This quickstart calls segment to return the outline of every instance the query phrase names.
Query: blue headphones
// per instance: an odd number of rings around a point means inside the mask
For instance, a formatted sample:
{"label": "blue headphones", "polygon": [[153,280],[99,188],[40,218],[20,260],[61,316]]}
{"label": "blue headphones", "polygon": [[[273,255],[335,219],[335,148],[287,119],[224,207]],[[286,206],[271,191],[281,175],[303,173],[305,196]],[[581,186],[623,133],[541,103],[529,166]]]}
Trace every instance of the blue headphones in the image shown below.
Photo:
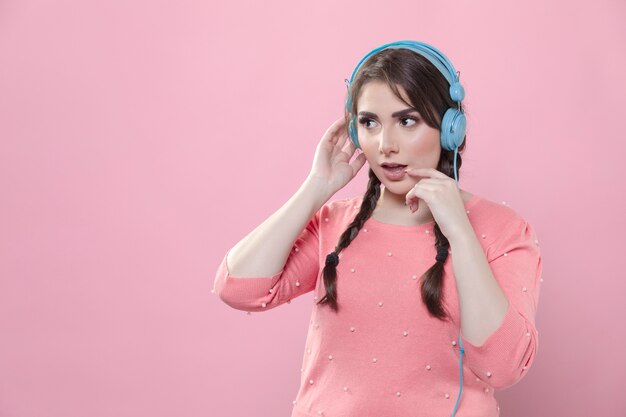
{"label": "blue headphones", "polygon": [[[411,40],[402,40],[385,44],[372,50],[361,59],[353,71],[350,80],[345,80],[348,91],[358,70],[364,61],[372,55],[384,49],[393,48],[402,48],[411,50],[427,58],[446,78],[450,85],[449,93],[452,100],[458,103],[458,108],[448,108],[442,120],[440,139],[442,148],[455,151],[454,160],[454,174],[458,187],[458,178],[456,164],[458,149],[464,138],[466,131],[466,118],[461,108],[461,102],[465,96],[465,91],[459,80],[459,74],[446,56],[436,48],[425,43]],[[357,130],[357,116],[353,115],[348,126],[349,136],[357,148],[361,149],[358,139]],[[347,112],[351,112],[351,98],[349,93],[346,103]]]}
{"label": "blue headphones", "polygon": [[[445,55],[434,47],[425,43],[411,40],[403,40],[385,44],[372,50],[361,59],[353,71],[350,80],[345,79],[348,90],[348,97],[346,104],[347,111],[351,112],[351,101],[349,89],[360,66],[370,56],[384,49],[391,48],[403,48],[411,50],[427,58],[446,78],[450,85],[449,93],[452,100],[458,103],[458,108],[448,108],[442,120],[440,140],[442,148],[455,151],[454,160],[454,169],[455,179],[458,187],[458,178],[456,164],[458,149],[464,138],[466,130],[466,118],[460,107],[465,94],[463,86],[459,83],[459,74]],[[459,330],[460,356],[460,392],[452,416],[456,414],[462,391],[463,381],[463,359],[464,351],[461,334]],[[356,115],[352,115],[348,128],[350,138],[357,148],[361,149],[358,139],[356,127]]]}

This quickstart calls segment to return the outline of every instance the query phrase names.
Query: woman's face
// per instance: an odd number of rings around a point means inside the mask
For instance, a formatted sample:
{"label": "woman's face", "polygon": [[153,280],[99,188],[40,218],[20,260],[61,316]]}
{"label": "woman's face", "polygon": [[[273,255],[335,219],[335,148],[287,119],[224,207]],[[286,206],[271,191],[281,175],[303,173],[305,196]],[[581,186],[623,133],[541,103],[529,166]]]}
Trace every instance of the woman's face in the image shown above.
{"label": "woman's face", "polygon": [[[399,194],[403,198],[422,177],[409,176],[401,170],[402,174],[399,179],[388,178],[381,164],[385,162],[402,164],[412,168],[436,168],[439,160],[441,151],[440,138],[440,131],[427,125],[416,110],[410,108],[398,98],[384,81],[376,80],[367,83],[363,86],[357,104],[357,131],[360,145],[370,167],[386,188],[393,194]],[[403,88],[398,86],[402,96],[406,101],[410,102]]]}

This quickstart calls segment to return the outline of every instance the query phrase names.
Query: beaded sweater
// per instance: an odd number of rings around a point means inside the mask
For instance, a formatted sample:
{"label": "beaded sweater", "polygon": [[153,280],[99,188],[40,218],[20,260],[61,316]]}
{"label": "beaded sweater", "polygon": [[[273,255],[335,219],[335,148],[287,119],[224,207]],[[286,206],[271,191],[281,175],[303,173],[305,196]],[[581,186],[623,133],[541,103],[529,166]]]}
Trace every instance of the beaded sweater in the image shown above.
{"label": "beaded sweater", "polygon": [[[214,290],[222,301],[233,308],[251,312],[260,312],[280,306],[299,296],[313,292],[313,304],[303,356],[300,385],[294,400],[291,417],[354,417],[377,416],[427,417],[452,415],[461,387],[460,347],[460,310],[452,263],[454,255],[451,248],[444,264],[442,302],[451,319],[446,322],[431,316],[421,298],[420,287],[422,276],[435,262],[436,250],[433,222],[412,226],[387,224],[370,217],[348,247],[339,252],[336,284],[339,313],[333,312],[328,305],[316,305],[325,294],[322,272],[327,255],[333,251],[341,235],[357,215],[363,196],[327,202],[315,213],[294,243],[283,269],[273,276],[241,277],[231,275],[224,255],[215,277]],[[463,337],[463,385],[455,417],[498,417],[501,410],[493,392],[513,385],[526,375],[536,356],[538,348],[538,334],[535,324],[542,270],[539,242],[534,229],[529,222],[510,207],[474,194],[464,203],[468,217],[482,247],[493,274],[510,303],[500,326],[478,347]]]}

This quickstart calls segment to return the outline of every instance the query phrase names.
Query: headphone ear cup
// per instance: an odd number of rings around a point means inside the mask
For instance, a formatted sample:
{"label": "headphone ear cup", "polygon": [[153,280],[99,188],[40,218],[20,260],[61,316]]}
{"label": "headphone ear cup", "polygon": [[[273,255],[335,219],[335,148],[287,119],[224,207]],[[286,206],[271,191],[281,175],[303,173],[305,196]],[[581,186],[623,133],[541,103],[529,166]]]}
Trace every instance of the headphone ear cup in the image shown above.
{"label": "headphone ear cup", "polygon": [[355,127],[356,125],[356,117],[352,117],[349,123],[348,129],[349,135],[351,140],[358,149],[361,149],[358,139],[357,131]]}
{"label": "headphone ear cup", "polygon": [[461,145],[465,136],[466,130],[466,118],[463,112],[454,108],[449,108],[444,115],[442,122],[441,133],[441,147],[447,150],[453,150]]}

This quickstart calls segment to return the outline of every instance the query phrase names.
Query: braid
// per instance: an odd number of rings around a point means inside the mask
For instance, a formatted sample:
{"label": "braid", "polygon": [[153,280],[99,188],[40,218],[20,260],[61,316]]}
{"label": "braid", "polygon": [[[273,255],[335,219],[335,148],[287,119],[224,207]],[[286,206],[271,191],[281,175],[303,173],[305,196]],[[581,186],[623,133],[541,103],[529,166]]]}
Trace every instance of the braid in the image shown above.
{"label": "braid", "polygon": [[438,254],[436,261],[424,274],[427,278],[421,282],[421,298],[426,305],[431,315],[441,320],[445,320],[449,316],[445,310],[441,302],[443,281],[443,269],[445,260],[439,254],[445,251],[447,256],[449,245],[449,241],[441,231],[438,224],[434,222],[434,229],[436,240],[436,246]]}
{"label": "braid", "polygon": [[[421,298],[426,305],[431,315],[441,320],[447,320],[451,317],[443,306],[442,301],[443,274],[444,264],[447,257],[450,245],[448,239],[441,231],[435,220],[434,226],[434,230],[436,241],[435,245],[437,250],[436,263],[431,266],[423,275],[427,278],[421,282]],[[448,150],[442,150],[441,158],[437,167],[437,170],[454,179],[454,151]],[[457,153],[457,169],[460,170],[462,163],[461,153]],[[460,148],[465,149],[465,140]]]}
{"label": "braid", "polygon": [[[337,277],[336,266],[339,261],[338,254],[349,245],[357,235],[363,225],[372,214],[380,196],[380,181],[370,168],[368,173],[369,177],[368,186],[358,213],[353,221],[342,234],[334,251],[329,254],[326,259],[326,264],[323,270],[324,285],[326,289],[326,294],[317,304],[328,304],[337,313],[339,309],[337,300],[336,281]],[[442,289],[444,264],[450,247],[449,241],[441,231],[439,225],[434,222],[435,244],[437,251],[436,262],[424,273],[420,288],[421,298],[427,307],[431,315],[441,320],[448,320],[450,316],[443,305],[442,301],[443,293]],[[447,153],[452,151],[444,151],[437,169],[449,176],[453,177],[453,167],[451,159]],[[461,166],[461,159],[459,154],[456,166]]]}
{"label": "braid", "polygon": [[[371,169],[369,169],[369,179],[368,186],[358,213],[353,221],[341,235],[333,253],[337,255],[352,242],[357,235],[363,225],[372,214],[377,204],[380,194],[380,181]],[[335,283],[337,278],[336,269],[336,262],[330,262],[327,256],[327,261],[323,270],[324,284],[326,291],[326,295],[316,304],[322,304],[329,303],[331,308],[338,313],[337,295]]]}

